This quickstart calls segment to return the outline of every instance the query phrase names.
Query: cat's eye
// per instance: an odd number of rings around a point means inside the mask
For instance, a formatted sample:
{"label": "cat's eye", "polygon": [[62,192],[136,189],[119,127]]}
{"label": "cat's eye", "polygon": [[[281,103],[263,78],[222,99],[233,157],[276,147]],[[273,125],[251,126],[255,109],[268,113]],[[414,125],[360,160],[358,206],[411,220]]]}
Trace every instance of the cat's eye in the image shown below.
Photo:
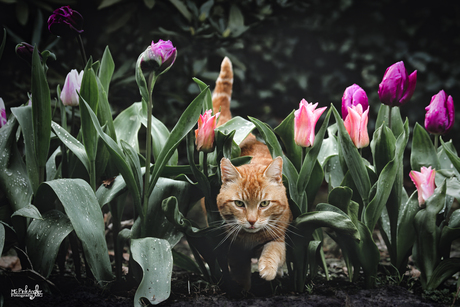
{"label": "cat's eye", "polygon": [[234,202],[237,207],[244,207],[245,206],[244,202],[239,200],[235,200]]}
{"label": "cat's eye", "polygon": [[270,201],[269,200],[265,200],[261,202],[260,202],[259,206],[262,207],[267,207],[270,203]]}

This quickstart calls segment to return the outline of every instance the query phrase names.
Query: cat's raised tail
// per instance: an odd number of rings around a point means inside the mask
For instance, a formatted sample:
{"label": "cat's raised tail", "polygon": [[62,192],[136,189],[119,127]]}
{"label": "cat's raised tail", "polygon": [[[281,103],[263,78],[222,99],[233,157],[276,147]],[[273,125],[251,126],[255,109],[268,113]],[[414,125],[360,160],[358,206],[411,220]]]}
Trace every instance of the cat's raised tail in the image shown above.
{"label": "cat's raised tail", "polygon": [[220,114],[217,126],[219,126],[225,123],[232,118],[230,107],[231,96],[232,92],[233,80],[233,73],[232,64],[229,58],[225,57],[222,62],[219,76],[216,81],[216,85],[214,91],[212,95],[213,109],[214,114],[220,111]]}

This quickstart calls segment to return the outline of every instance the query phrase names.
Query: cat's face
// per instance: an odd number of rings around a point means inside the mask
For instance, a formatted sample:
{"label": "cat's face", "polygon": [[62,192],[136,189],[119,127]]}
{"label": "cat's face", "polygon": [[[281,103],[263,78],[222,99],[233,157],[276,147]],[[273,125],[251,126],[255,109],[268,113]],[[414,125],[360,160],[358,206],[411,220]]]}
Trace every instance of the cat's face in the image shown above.
{"label": "cat's face", "polygon": [[286,195],[286,190],[282,182],[282,160],[279,156],[268,166],[257,164],[248,164],[235,168],[227,158],[221,161],[222,182],[223,182],[220,192],[217,198],[217,202],[220,213],[230,227],[250,233],[256,233],[263,230],[274,235],[279,231],[279,225],[289,207]]}

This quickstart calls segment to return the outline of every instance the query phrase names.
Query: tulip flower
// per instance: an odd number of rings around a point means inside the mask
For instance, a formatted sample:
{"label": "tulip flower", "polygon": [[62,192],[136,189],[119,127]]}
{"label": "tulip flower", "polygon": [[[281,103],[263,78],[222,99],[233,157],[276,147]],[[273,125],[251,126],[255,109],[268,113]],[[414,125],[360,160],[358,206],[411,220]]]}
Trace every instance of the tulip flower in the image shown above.
{"label": "tulip flower", "polygon": [[177,53],[176,49],[170,41],[164,41],[160,39],[157,43],[152,42],[150,46],[145,50],[140,61],[140,65],[143,70],[155,70],[159,75],[168,70],[172,66],[175,61]]}
{"label": "tulip flower", "polygon": [[359,86],[357,84],[353,84],[345,89],[342,99],[342,119],[343,117],[344,121],[348,114],[348,107],[359,105],[362,105],[362,110],[367,110],[369,105],[368,102],[368,98],[365,91]]}
{"label": "tulip flower", "polygon": [[217,125],[217,119],[220,114],[220,112],[211,117],[212,110],[207,110],[204,115],[200,115],[198,122],[198,129],[195,130],[196,144],[198,151],[202,151],[206,153],[212,152],[214,148],[214,139],[215,135],[214,131]]}
{"label": "tulip flower", "polygon": [[382,103],[391,107],[396,106],[400,106],[406,103],[412,96],[414,92],[416,84],[417,74],[416,70],[409,75],[408,74],[405,67],[403,62],[401,61],[394,64],[387,68],[380,84],[378,92],[379,98]]}
{"label": "tulip flower", "polygon": [[435,187],[435,170],[430,167],[421,167],[421,172],[414,171],[412,170],[409,175],[416,187],[418,192],[418,196],[419,206],[424,205],[427,199],[434,193]]}
{"label": "tulip flower", "polygon": [[52,34],[63,37],[72,37],[76,36],[80,34],[84,31],[82,28],[83,23],[83,19],[82,15],[78,12],[70,8],[70,6],[63,6],[52,13],[48,20],[48,29]]}
{"label": "tulip flower", "polygon": [[81,84],[84,72],[82,70],[79,74],[76,69],[72,69],[67,75],[64,84],[60,97],[63,104],[67,106],[79,106],[79,97],[77,91],[80,91]]}
{"label": "tulip flower", "polygon": [[[32,63],[32,55],[34,48],[32,45],[24,42],[21,43],[16,45],[15,50],[15,51],[18,56],[19,57],[25,61],[30,64]],[[38,52],[41,60],[42,58],[42,56],[40,52]]]}
{"label": "tulip flower", "polygon": [[297,145],[304,147],[309,147],[313,145],[315,137],[315,127],[318,120],[323,112],[325,111],[326,107],[316,109],[318,103],[313,104],[308,102],[303,98],[299,105],[299,109],[294,112],[294,140]]}
{"label": "tulip flower", "polygon": [[354,106],[348,107],[348,114],[344,121],[344,125],[352,140],[354,144],[357,148],[363,148],[369,145],[369,138],[367,129],[368,119],[368,115],[369,107],[363,113],[363,106],[360,104]]}
{"label": "tulip flower", "polygon": [[6,108],[4,102],[2,98],[0,98],[0,128],[7,124]]}
{"label": "tulip flower", "polygon": [[439,93],[433,96],[429,105],[425,108],[426,112],[425,119],[425,127],[428,132],[435,135],[444,134],[448,132],[452,127],[454,123],[455,116],[455,112],[454,103],[452,96],[447,96],[443,89]]}

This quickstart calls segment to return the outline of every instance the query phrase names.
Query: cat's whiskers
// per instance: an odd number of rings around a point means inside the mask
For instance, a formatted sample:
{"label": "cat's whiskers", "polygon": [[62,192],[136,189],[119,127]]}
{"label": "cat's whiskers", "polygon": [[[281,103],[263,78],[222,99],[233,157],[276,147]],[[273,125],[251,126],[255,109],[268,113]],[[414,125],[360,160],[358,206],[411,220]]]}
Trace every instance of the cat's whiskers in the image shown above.
{"label": "cat's whiskers", "polygon": [[232,244],[235,240],[237,238],[238,234],[242,228],[243,227],[236,222],[237,221],[231,221],[233,222],[228,222],[223,224],[218,228],[225,228],[226,235],[225,236],[217,245],[215,248],[216,249],[226,241],[227,239],[231,237],[230,244]]}

